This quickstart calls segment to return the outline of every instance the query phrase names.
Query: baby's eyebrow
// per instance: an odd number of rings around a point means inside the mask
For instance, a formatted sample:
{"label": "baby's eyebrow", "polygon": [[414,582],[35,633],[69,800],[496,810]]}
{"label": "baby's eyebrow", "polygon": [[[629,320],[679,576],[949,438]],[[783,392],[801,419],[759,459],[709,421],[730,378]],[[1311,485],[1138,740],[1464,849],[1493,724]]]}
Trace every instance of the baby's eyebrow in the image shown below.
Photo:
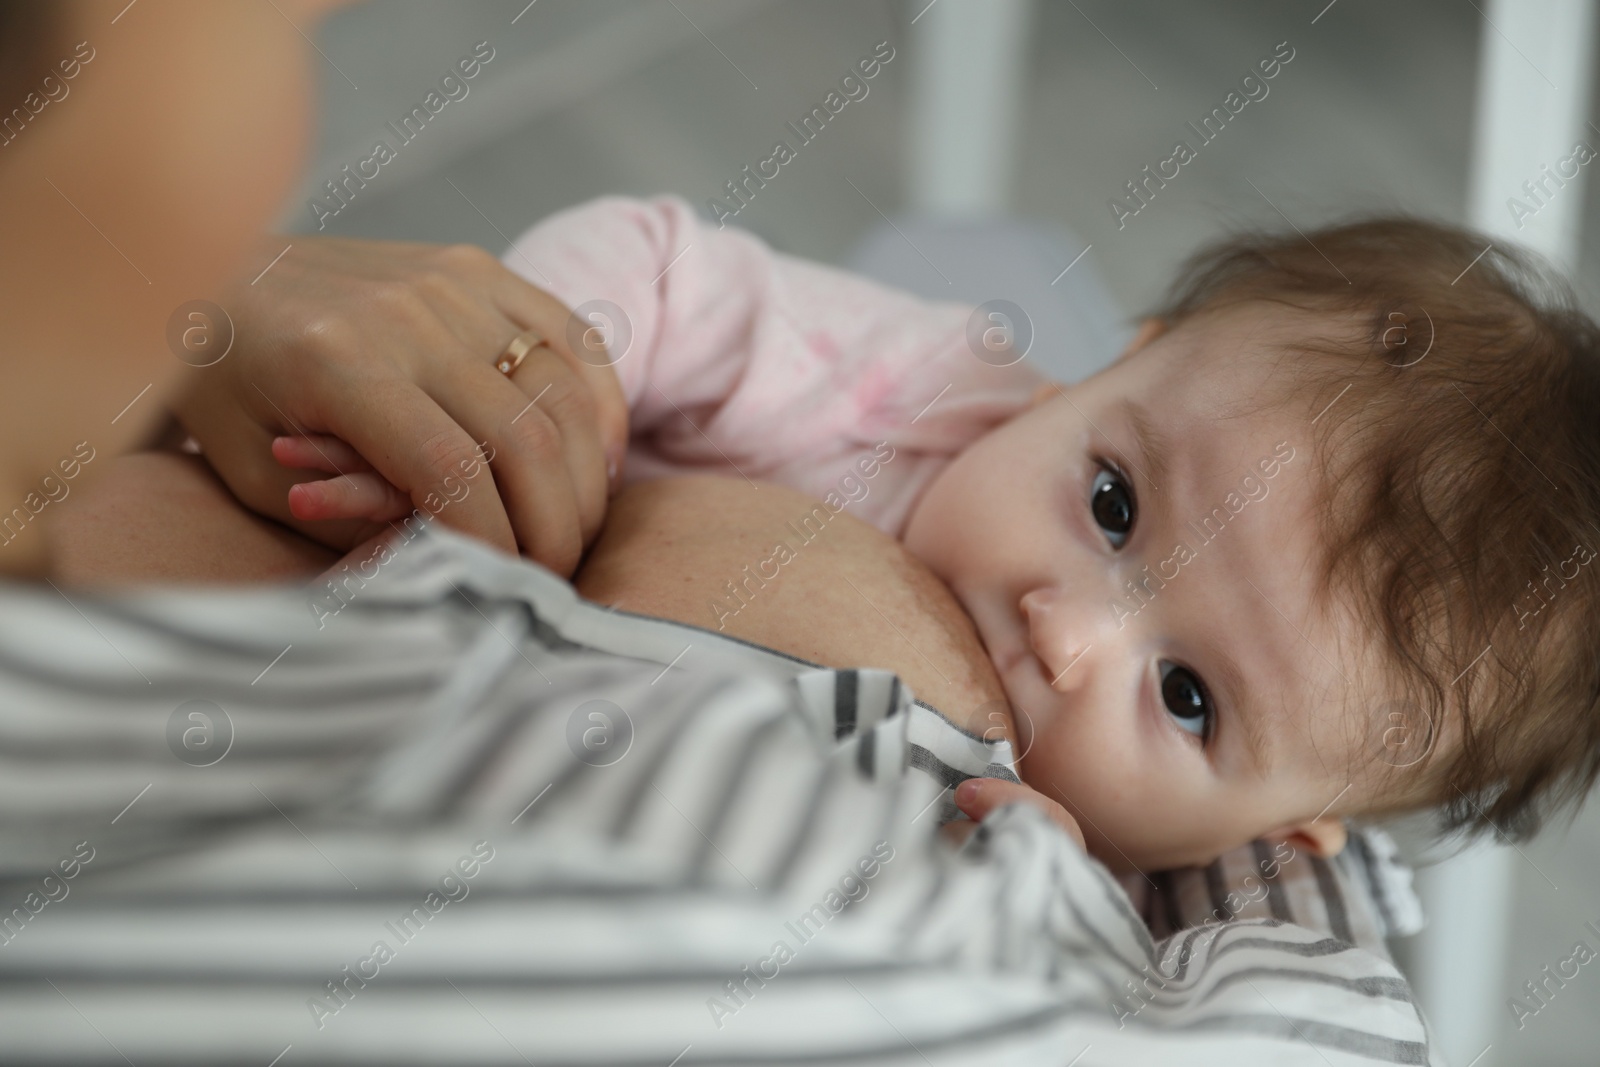
{"label": "baby's eyebrow", "polygon": [[1158,429],[1147,411],[1133,400],[1124,403],[1122,410],[1123,416],[1132,429],[1137,450],[1149,469],[1147,473],[1129,461],[1138,473],[1143,474],[1155,489],[1160,491],[1162,482],[1166,481],[1170,472],[1169,456],[1171,455],[1169,438]]}

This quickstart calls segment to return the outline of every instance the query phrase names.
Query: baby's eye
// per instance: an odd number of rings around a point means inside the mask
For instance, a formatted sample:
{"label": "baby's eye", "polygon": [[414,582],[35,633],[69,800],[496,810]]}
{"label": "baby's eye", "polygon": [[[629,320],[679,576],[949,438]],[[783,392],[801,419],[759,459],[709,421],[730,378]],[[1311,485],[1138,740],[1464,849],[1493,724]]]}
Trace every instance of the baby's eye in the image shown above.
{"label": "baby's eye", "polygon": [[1095,521],[1106,534],[1113,548],[1122,548],[1136,520],[1136,507],[1131,489],[1120,472],[1103,466],[1096,475],[1091,488],[1090,507]]}
{"label": "baby's eye", "polygon": [[1164,661],[1161,665],[1162,678],[1161,687],[1163,704],[1182,729],[1205,740],[1210,734],[1215,713],[1210,699],[1201,680],[1187,668]]}

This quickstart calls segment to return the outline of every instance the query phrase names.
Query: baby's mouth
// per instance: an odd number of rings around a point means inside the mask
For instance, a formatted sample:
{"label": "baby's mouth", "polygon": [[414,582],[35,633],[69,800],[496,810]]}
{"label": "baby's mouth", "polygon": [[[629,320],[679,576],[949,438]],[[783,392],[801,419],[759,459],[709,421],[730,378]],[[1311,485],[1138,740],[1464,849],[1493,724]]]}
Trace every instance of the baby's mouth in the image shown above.
{"label": "baby's mouth", "polygon": [[[953,586],[952,590],[970,618],[998,676],[1012,714],[1016,758],[1020,760],[1032,745],[1035,734],[1034,712],[1052,695],[1044,666],[1033,651],[1027,620],[1006,610],[1003,599],[966,595],[964,590]],[[1030,683],[1019,684],[1018,670],[1025,671],[1040,681],[1038,685]]]}
{"label": "baby's mouth", "polygon": [[1034,652],[1026,643],[1020,643],[1003,655],[998,663],[999,673],[1003,679],[1018,669],[1031,670],[1036,667],[1041,677],[1043,674],[1043,666]]}
{"label": "baby's mouth", "polygon": [[1015,693],[1008,679],[1024,660],[1034,656],[1025,619],[1005,617],[1005,613],[987,599],[970,600],[957,591],[957,595],[973,622],[978,635],[1009,697],[1015,704]]}
{"label": "baby's mouth", "polygon": [[1069,712],[1076,702],[1068,691],[1073,688],[1070,682],[1061,689],[1054,684],[1069,676],[1083,653],[1070,661],[1053,677],[1050,664],[1034,645],[1034,631],[1026,612],[1002,610],[992,615],[973,615],[986,647],[996,650],[991,657],[1012,710],[1017,745],[1015,754],[1019,767],[1041,735],[1051,733],[1058,717]]}
{"label": "baby's mouth", "polygon": [[1019,670],[1037,676],[1048,690],[1050,681],[1045,665],[1033,648],[1026,620],[1018,620],[1013,629],[1015,635],[1001,646],[1003,651],[993,659],[1003,682]]}
{"label": "baby's mouth", "polygon": [[1014,755],[1019,763],[1033,746],[1039,725],[1035,722],[1035,712],[1042,710],[1054,693],[1049,687],[1049,681],[1043,665],[1027,642],[1025,627],[1020,640],[1008,641],[992,659],[1012,712],[1013,730],[1016,741]]}

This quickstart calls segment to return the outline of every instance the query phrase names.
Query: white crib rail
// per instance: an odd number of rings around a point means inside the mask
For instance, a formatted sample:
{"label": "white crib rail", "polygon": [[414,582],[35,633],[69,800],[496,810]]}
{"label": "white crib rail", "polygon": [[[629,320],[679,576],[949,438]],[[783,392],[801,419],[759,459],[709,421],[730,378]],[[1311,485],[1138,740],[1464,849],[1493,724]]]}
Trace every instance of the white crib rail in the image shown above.
{"label": "white crib rail", "polygon": [[[1586,123],[1594,53],[1594,0],[1490,0],[1484,9],[1467,221],[1493,238],[1499,235],[1541,252],[1569,271],[1576,266],[1586,168],[1561,167],[1578,139],[1600,149],[1600,139]],[[1488,1052],[1508,1017],[1504,1000],[1515,984],[1505,976],[1518,854],[1502,845],[1480,845],[1420,873],[1419,885],[1429,923],[1416,945],[1414,984],[1447,1061],[1460,1067],[1512,1062]]]}

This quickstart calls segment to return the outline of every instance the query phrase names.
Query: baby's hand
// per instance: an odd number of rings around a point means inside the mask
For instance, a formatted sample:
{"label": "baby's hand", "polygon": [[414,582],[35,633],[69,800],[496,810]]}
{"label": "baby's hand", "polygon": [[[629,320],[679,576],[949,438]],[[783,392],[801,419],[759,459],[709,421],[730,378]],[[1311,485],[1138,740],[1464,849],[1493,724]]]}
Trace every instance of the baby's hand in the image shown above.
{"label": "baby's hand", "polygon": [[957,807],[974,822],[965,824],[959,822],[948,824],[945,829],[964,827],[965,833],[952,830],[952,834],[963,838],[993,810],[1014,803],[1026,803],[1038,808],[1064,829],[1080,847],[1085,847],[1084,837],[1075,819],[1057,802],[1028,786],[995,778],[971,778],[961,783],[955,791],[954,800]]}
{"label": "baby's hand", "polygon": [[412,500],[375,471],[362,456],[339,438],[326,435],[278,436],[271,443],[272,456],[282,467],[317,470],[338,476],[294,484],[288,491],[289,508],[295,518],[305,520],[361,519],[382,523],[397,520],[413,511]]}
{"label": "baby's hand", "polygon": [[[318,434],[274,437],[271,444],[272,456],[285,468],[321,471],[334,477],[293,484],[287,493],[290,513],[298,520],[364,520],[375,523],[392,523],[416,511],[412,498],[385,479],[362,455],[338,437]],[[424,502],[423,509],[436,513],[471,490],[472,476],[464,474],[461,478],[449,479]],[[607,495],[613,494],[620,483],[619,472],[614,466],[607,473]],[[586,520],[581,532],[586,549],[598,530]]]}

